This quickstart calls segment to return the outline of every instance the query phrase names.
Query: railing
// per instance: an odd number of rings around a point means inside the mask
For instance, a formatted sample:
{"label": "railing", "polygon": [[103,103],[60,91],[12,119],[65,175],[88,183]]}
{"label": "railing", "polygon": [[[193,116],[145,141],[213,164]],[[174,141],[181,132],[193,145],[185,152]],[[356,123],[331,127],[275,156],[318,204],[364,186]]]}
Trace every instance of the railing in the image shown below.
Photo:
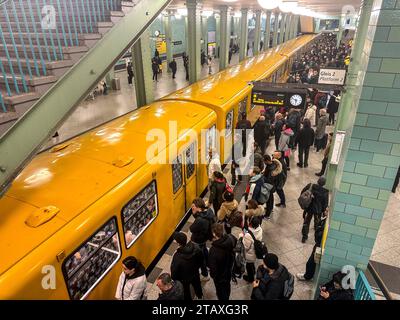
{"label": "railing", "polygon": [[355,300],[376,300],[375,295],[373,292],[371,287],[364,273],[360,269],[359,274],[356,283],[356,287],[354,295]]}
{"label": "railing", "polygon": [[65,48],[80,45],[82,39],[79,35],[91,33],[96,33],[99,22],[111,21],[111,11],[121,11],[121,0],[9,0],[0,5],[0,111],[6,112],[4,95],[9,96],[29,92],[28,80],[34,77],[44,76],[48,75],[48,62],[64,60]]}
{"label": "railing", "polygon": [[368,270],[374,279],[374,280],[378,286],[379,290],[383,293],[384,297],[388,300],[394,300],[394,299],[388,288],[386,286],[384,282],[381,278],[378,273],[375,269],[371,263],[369,263],[368,266]]}

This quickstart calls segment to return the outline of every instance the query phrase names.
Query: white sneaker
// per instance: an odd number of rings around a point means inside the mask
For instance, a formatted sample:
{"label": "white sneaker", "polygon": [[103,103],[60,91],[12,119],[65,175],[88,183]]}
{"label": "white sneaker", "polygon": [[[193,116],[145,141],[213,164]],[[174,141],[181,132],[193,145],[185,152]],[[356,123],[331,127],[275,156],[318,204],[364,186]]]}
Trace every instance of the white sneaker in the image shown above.
{"label": "white sneaker", "polygon": [[210,280],[210,277],[208,276],[206,277],[202,275],[200,275],[200,279],[201,281],[205,281],[205,282]]}
{"label": "white sneaker", "polygon": [[300,273],[299,273],[297,274],[296,275],[297,279],[300,281],[306,281],[305,277],[304,279],[304,274]]}

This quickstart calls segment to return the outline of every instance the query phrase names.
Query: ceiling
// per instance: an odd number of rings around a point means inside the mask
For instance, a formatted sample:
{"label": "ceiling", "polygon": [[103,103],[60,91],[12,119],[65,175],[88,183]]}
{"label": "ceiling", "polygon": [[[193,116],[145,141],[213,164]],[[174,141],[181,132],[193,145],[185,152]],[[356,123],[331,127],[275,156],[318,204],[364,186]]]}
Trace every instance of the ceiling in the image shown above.
{"label": "ceiling", "polygon": [[[302,7],[306,7],[318,13],[330,16],[340,15],[344,7],[349,6],[353,6],[356,13],[361,4],[361,0],[298,0],[298,5]],[[233,2],[224,0],[202,0],[202,5],[203,9],[207,10],[212,9],[218,9],[219,6],[224,5],[228,5],[234,10],[238,10],[241,8],[258,9],[262,9],[259,4],[257,0],[237,0]],[[185,0],[173,0],[170,6],[171,9],[181,8],[185,7]]]}

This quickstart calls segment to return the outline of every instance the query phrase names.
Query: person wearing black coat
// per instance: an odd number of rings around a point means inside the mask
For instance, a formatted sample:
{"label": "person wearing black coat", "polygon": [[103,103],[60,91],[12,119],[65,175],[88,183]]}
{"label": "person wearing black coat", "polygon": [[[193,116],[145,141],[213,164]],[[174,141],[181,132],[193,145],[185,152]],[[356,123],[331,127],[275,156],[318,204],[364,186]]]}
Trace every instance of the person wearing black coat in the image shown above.
{"label": "person wearing black coat", "polygon": [[133,70],[132,68],[132,64],[133,63],[129,62],[127,67],[128,79],[128,84],[131,85],[132,85],[133,76],[134,76]]}
{"label": "person wearing black coat", "polygon": [[172,78],[175,79],[175,77],[177,70],[177,64],[175,59],[174,59],[170,62],[169,66],[172,72]]}
{"label": "person wearing black coat", "polygon": [[329,300],[333,301],[346,300],[354,300],[354,295],[352,289],[345,289],[342,287],[342,283],[347,274],[340,271],[333,275],[332,280],[322,286],[321,285],[320,295],[318,300]]}
{"label": "person wearing black coat", "polygon": [[338,111],[339,106],[339,102],[336,101],[336,97],[338,96],[339,92],[340,91],[335,91],[334,93],[329,95],[328,100],[329,98],[329,101],[327,105],[327,112],[329,115],[329,121],[328,123],[332,125],[335,123],[335,115]]}
{"label": "person wearing black coat", "polygon": [[157,286],[161,291],[157,300],[162,301],[167,301],[172,300],[170,301],[179,300],[184,300],[184,289],[182,283],[179,281],[173,281],[169,273],[162,273],[157,279],[156,284]]}
{"label": "person wearing black coat", "polygon": [[214,212],[217,213],[219,210],[221,206],[223,201],[223,197],[222,196],[225,190],[226,186],[226,180],[222,173],[217,171],[216,170],[213,174],[213,179],[210,186],[209,205],[213,205]]}
{"label": "person wearing black coat", "polygon": [[269,136],[269,130],[267,122],[265,118],[265,116],[260,116],[258,120],[255,123],[253,127],[254,131],[254,136],[255,142],[259,145],[262,152],[262,154],[264,154],[267,147],[267,143]]}
{"label": "person wearing black coat", "polygon": [[285,281],[289,280],[289,273],[286,267],[279,263],[278,257],[274,254],[270,253],[265,256],[263,260],[263,264],[258,268],[257,273],[257,280],[254,281],[253,286],[253,290],[251,298],[254,300],[281,300],[285,299],[284,296]]}
{"label": "person wearing black coat", "polygon": [[203,295],[200,279],[199,271],[198,271],[202,263],[203,255],[199,247],[191,241],[187,242],[187,236],[182,232],[175,232],[173,236],[175,241],[178,243],[179,247],[173,256],[171,264],[171,277],[174,281],[178,280],[183,283],[185,300],[192,300],[190,290],[190,286],[192,285],[196,295],[200,299],[202,299]]}
{"label": "person wearing black coat", "polygon": [[203,254],[203,262],[201,266],[201,274],[204,280],[209,280],[208,275],[207,263],[208,259],[208,250],[206,244],[207,240],[212,240],[211,225],[216,222],[216,217],[212,209],[206,207],[204,200],[200,198],[194,199],[191,207],[193,216],[194,216],[195,220],[190,227],[191,237],[191,241],[199,246]]}
{"label": "person wearing black coat", "polygon": [[275,186],[276,184],[276,191],[280,199],[280,203],[276,204],[275,206],[279,207],[286,208],[286,199],[284,191],[284,186],[287,180],[287,167],[286,163],[284,159],[284,153],[280,151],[275,151],[273,157],[275,159],[279,160],[282,166],[282,170],[280,174],[276,177]]}
{"label": "person wearing black coat", "polygon": [[153,81],[159,82],[158,81],[158,77],[159,65],[155,57],[154,59],[153,57],[152,62],[152,67],[153,77]]}
{"label": "person wearing black coat", "polygon": [[251,130],[251,122],[248,120],[245,112],[242,113],[241,114],[241,120],[239,121],[238,122],[236,126],[236,130],[241,130],[237,132],[240,133],[241,133],[242,143],[243,148],[242,150],[242,154],[244,158],[246,155],[247,145],[248,135],[249,131],[246,130]]}
{"label": "person wearing black coat", "polygon": [[214,282],[215,287],[218,300],[225,301],[229,300],[229,298],[231,291],[231,286],[230,284],[232,276],[232,269],[234,260],[233,250],[236,246],[237,239],[232,235],[225,234],[223,225],[216,223],[212,227],[212,231],[214,238],[214,240],[210,249],[208,263],[210,271],[210,275]]}
{"label": "person wearing black coat", "polygon": [[283,127],[285,124],[282,114],[278,113],[276,116],[276,120],[274,126],[275,145],[277,151],[279,148],[279,141],[282,133]]}
{"label": "person wearing black coat", "polygon": [[329,190],[323,187],[326,183],[326,179],[323,177],[319,177],[317,184],[308,184],[301,192],[301,194],[310,189],[313,195],[312,201],[309,207],[304,211],[303,216],[304,220],[302,230],[302,242],[305,243],[308,238],[309,229],[312,218],[314,217],[314,230],[318,225],[322,214],[327,210],[329,202]]}
{"label": "person wearing black coat", "polygon": [[303,127],[299,132],[296,138],[296,146],[298,143],[299,149],[298,148],[299,155],[299,161],[297,164],[298,167],[303,168],[304,165],[304,168],[308,167],[308,163],[309,153],[310,147],[314,144],[314,140],[315,134],[314,130],[312,129],[310,120],[306,118],[303,123]]}

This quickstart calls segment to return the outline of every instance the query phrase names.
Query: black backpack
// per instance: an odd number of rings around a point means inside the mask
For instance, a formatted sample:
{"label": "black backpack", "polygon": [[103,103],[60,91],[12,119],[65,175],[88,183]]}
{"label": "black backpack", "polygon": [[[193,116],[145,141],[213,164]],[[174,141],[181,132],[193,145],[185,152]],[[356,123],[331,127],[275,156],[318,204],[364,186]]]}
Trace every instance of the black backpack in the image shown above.
{"label": "black backpack", "polygon": [[257,259],[263,259],[266,254],[268,254],[268,250],[264,242],[261,241],[255,238],[254,234],[249,230],[248,231],[248,232],[251,236],[254,242],[254,246],[255,252]]}
{"label": "black backpack", "polygon": [[288,117],[287,120],[286,124],[288,126],[286,127],[295,128],[297,124],[297,120],[298,116],[296,112],[291,113]]}
{"label": "black backpack", "polygon": [[[243,242],[243,238],[239,238],[236,243],[236,245],[234,249],[233,250],[233,256],[232,277],[232,281],[236,283],[237,283],[236,277],[237,278],[241,278],[245,271],[246,266],[245,249]],[[234,237],[233,235],[229,235],[229,236]]]}
{"label": "black backpack", "polygon": [[[213,235],[211,229],[211,227],[216,221],[215,215],[212,215],[212,216],[207,212],[206,216],[202,216],[202,218],[208,221],[208,228],[207,235],[209,240],[211,241],[213,239]],[[208,210],[210,210],[209,208]]]}
{"label": "black backpack", "polygon": [[294,285],[295,279],[293,275],[289,272],[288,271],[289,276],[287,280],[284,283],[283,300],[289,300],[293,294],[294,290]]}

